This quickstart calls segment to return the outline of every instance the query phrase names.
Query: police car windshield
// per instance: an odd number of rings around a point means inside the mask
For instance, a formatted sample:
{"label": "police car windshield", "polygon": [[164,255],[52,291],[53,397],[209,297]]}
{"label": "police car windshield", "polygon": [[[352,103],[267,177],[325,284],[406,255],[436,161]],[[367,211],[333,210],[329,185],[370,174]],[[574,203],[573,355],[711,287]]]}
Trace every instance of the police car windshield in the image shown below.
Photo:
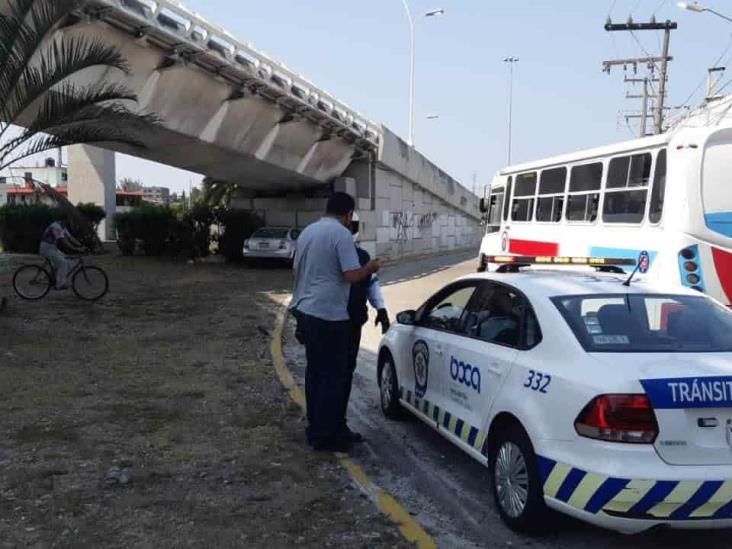
{"label": "police car windshield", "polygon": [[551,298],[586,351],[591,352],[732,352],[732,313],[704,297],[654,294],[594,294],[592,295],[562,296]]}

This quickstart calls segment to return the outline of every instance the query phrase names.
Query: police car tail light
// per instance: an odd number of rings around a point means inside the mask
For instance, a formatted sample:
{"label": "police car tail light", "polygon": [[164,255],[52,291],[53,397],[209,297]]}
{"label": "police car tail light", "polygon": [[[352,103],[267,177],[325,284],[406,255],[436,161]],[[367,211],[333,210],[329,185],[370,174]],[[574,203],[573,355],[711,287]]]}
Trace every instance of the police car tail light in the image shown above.
{"label": "police car tail light", "polygon": [[631,394],[612,394],[598,396],[589,403],[581,412],[575,422],[575,429],[580,436],[601,440],[613,442],[644,444],[653,444],[658,434],[658,426],[654,412],[647,395]]}

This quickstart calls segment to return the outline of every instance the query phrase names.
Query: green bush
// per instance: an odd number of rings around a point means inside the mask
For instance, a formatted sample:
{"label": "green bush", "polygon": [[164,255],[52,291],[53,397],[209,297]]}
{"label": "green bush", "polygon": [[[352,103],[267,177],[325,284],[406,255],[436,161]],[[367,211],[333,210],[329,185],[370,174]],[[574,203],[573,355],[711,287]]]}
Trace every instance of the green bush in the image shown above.
{"label": "green bush", "polygon": [[115,225],[118,235],[118,244],[123,254],[130,255],[134,252],[136,240],[141,240],[144,254],[148,256],[160,256],[164,254],[170,237],[172,227],[175,222],[175,217],[173,212],[169,207],[145,204],[129,212],[117,214],[115,218]]}
{"label": "green bush", "polygon": [[135,231],[133,220],[134,217],[133,212],[122,212],[120,213],[116,213],[114,217],[115,228],[117,233],[117,243],[123,255],[128,256],[134,255],[136,244],[137,233]]}
{"label": "green bush", "polygon": [[79,203],[76,207],[88,220],[93,226],[95,232],[97,231],[100,224],[106,217],[106,213],[105,209],[93,203]]}
{"label": "green bush", "polygon": [[40,204],[29,204],[27,205],[6,205],[0,208],[0,242],[5,252],[22,253],[38,253],[41,237],[46,227],[53,222],[64,217],[59,209]]}
{"label": "green bush", "polygon": [[219,239],[219,253],[223,255],[228,261],[240,261],[242,258],[243,242],[257,229],[263,226],[263,220],[253,212],[247,211],[227,209],[220,209],[217,213],[217,218],[223,229],[223,233]]}

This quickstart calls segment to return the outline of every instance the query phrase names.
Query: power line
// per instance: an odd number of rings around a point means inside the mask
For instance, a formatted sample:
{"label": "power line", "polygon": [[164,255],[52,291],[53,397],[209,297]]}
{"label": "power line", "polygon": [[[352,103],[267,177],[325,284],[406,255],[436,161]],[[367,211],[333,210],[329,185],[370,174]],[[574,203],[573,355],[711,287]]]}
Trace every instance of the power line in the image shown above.
{"label": "power line", "polygon": [[632,17],[633,12],[635,12],[638,7],[642,4],[643,0],[638,0],[634,7],[630,10],[630,14]]}
{"label": "power line", "polygon": [[668,0],[662,0],[653,12],[652,12],[654,15],[668,3]]}
{"label": "power line", "polygon": [[[643,58],[623,59],[617,59],[603,62],[603,69],[609,73],[614,66],[624,66],[631,65],[637,70],[638,64],[647,64],[651,70],[651,78],[646,77],[643,81],[644,85],[643,102],[643,113],[638,116],[633,115],[628,118],[642,118],[641,130],[644,135],[647,118],[649,100],[653,98],[655,102],[653,110],[653,121],[655,134],[663,133],[664,106],[667,93],[666,91],[668,67],[668,62],[674,59],[669,54],[670,33],[677,28],[677,24],[668,20],[660,24],[653,18],[648,22],[640,23],[634,22],[631,17],[627,23],[621,24],[614,24],[608,19],[604,29],[609,32],[630,32],[647,57]],[[664,31],[664,39],[661,57],[654,57],[650,55],[637,37],[633,31]],[[659,84],[657,93],[649,94],[648,89],[657,68],[659,74],[658,79]],[[660,61],[660,68],[655,64]]]}
{"label": "power line", "polygon": [[[693,98],[703,86],[707,79],[706,77],[703,77],[698,84],[683,103],[681,103],[681,106],[687,106]],[[732,34],[728,43],[726,47],[712,65],[714,67],[718,66],[723,57],[729,53],[732,48]]]}

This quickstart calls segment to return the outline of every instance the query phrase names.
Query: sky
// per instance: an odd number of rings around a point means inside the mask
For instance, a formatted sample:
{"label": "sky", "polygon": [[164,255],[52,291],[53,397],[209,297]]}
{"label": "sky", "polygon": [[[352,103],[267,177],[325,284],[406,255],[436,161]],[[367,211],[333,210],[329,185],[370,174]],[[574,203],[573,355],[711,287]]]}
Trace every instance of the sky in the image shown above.
{"label": "sky", "polygon": [[[623,99],[627,91],[636,93],[640,90],[624,83],[622,66],[608,75],[602,72],[602,60],[660,54],[661,32],[608,33],[602,28],[609,14],[615,22],[624,22],[631,14],[636,21],[648,20],[655,12],[657,20],[675,19],[680,28],[672,33],[669,91],[669,105],[681,106],[706,77],[706,71],[724,52],[720,64],[730,63],[732,24],[707,13],[700,14],[678,9],[675,0],[409,0],[416,22],[416,148],[436,164],[470,188],[474,177],[480,189],[507,163],[508,67],[503,61],[507,56],[519,57],[514,78],[513,163],[629,139],[638,131],[627,127],[619,112],[638,109],[640,102]],[[408,126],[409,38],[406,16],[401,0],[183,0],[183,4],[306,77],[375,122],[382,123],[406,139]],[[182,191],[201,176],[119,155],[117,165],[118,178],[130,177]],[[721,0],[708,0],[707,6],[732,15],[732,5]],[[443,7],[445,16],[426,18],[424,12]],[[703,99],[705,84],[688,104],[697,105]]]}

